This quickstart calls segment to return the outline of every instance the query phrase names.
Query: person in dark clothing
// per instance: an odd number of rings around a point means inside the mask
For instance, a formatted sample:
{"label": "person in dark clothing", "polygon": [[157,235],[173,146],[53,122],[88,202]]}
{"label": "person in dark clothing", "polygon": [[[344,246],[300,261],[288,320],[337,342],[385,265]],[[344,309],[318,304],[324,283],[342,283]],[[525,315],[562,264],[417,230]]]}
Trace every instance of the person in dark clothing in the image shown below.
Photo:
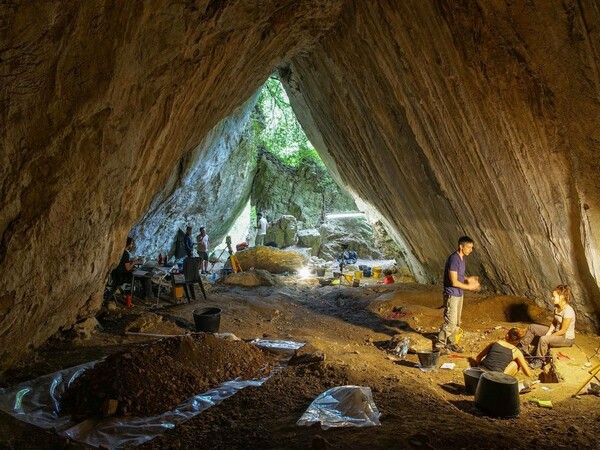
{"label": "person in dark clothing", "polygon": [[193,258],[193,247],[194,245],[192,237],[192,227],[187,225],[186,229],[185,244],[186,256],[191,258],[192,256]]}
{"label": "person in dark clothing", "polygon": [[526,361],[522,352],[516,346],[524,335],[516,328],[511,328],[506,334],[504,338],[489,344],[478,354],[475,361],[477,365],[485,370],[496,371],[502,372],[515,377],[520,368],[528,378],[533,376]]}
{"label": "person in dark clothing", "polygon": [[[114,270],[112,274],[115,287],[127,282],[132,282],[132,274],[135,269],[135,265],[143,262],[143,259],[131,259],[131,253],[135,246],[135,242],[133,238],[127,237],[125,249],[118,265]],[[151,279],[150,277],[142,277],[143,294],[147,300],[152,300],[154,299],[152,290]]]}
{"label": "person in dark clothing", "polygon": [[464,258],[472,253],[474,249],[474,242],[469,236],[462,236],[458,242],[458,249],[448,257],[445,267],[444,274],[444,288],[443,295],[445,311],[444,314],[444,321],[439,332],[436,347],[447,354],[447,350],[457,353],[464,353],[463,349],[457,345],[455,338],[460,326],[463,303],[464,290],[477,291],[481,288],[477,277],[465,277],[466,266]]}

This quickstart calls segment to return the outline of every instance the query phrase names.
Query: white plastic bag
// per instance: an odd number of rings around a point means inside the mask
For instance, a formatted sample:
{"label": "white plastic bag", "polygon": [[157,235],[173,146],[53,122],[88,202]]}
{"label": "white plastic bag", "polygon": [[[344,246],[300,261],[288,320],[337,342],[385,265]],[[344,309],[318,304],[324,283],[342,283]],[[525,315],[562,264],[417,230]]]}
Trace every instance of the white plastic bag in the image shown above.
{"label": "white plastic bag", "polygon": [[311,404],[296,424],[302,426],[306,425],[309,426],[315,423],[320,423],[323,430],[335,427],[341,427],[354,426],[358,427],[375,426],[380,425],[379,419],[380,414],[373,400],[372,395],[371,388],[362,386],[340,386],[329,389],[318,396]]}

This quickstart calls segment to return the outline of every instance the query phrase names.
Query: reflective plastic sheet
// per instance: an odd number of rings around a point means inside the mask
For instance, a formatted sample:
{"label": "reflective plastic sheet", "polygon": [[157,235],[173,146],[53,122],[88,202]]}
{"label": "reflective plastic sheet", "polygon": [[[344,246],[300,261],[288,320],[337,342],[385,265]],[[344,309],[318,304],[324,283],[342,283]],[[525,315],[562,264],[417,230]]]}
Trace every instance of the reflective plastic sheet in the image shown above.
{"label": "reflective plastic sheet", "polygon": [[309,426],[315,423],[320,423],[323,430],[335,427],[345,427],[350,426],[363,427],[380,425],[379,419],[380,414],[373,400],[372,395],[371,388],[362,386],[340,386],[329,389],[318,396],[311,404],[296,424],[302,426],[306,425]]}
{"label": "reflective plastic sheet", "polygon": [[[153,417],[126,417],[99,419],[90,419],[77,424],[71,421],[70,416],[60,416],[59,398],[76,377],[99,362],[94,361],[50,374],[6,389],[0,389],[0,409],[20,420],[44,428],[56,430],[59,434],[95,447],[120,448],[126,445],[138,445],[155,437],[226,399],[245,387],[252,386],[259,386],[271,376],[253,380],[234,380],[223,383],[218,387],[200,395],[196,395],[184,402],[175,409]],[[251,343],[279,354],[284,353],[289,358],[297,348],[303,347],[303,342],[255,340]]]}

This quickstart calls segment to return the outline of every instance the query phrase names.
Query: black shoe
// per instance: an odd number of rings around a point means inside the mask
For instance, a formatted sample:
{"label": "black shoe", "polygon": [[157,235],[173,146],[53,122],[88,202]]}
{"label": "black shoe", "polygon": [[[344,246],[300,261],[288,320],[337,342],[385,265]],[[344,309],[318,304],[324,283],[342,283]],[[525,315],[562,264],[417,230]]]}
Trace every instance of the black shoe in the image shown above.
{"label": "black shoe", "polygon": [[534,370],[541,369],[543,364],[541,360],[539,359],[534,359],[529,362],[529,367]]}
{"label": "black shoe", "polygon": [[447,347],[447,348],[450,352],[457,353],[464,353],[464,349],[456,344],[452,344]]}
{"label": "black shoe", "polygon": [[434,346],[433,351],[438,351],[440,356],[448,355],[449,353],[448,349],[447,348],[444,344],[439,343]]}

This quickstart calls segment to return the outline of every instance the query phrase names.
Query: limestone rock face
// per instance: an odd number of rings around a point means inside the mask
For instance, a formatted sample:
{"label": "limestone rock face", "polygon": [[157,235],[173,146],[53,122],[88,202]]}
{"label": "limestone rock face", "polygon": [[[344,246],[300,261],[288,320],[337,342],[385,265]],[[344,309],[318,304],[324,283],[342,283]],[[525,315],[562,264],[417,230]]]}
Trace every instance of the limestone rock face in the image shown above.
{"label": "limestone rock face", "polygon": [[266,246],[258,246],[236,253],[236,255],[243,269],[248,270],[252,268],[257,269],[263,269],[273,273],[279,274],[288,271],[296,271],[303,267],[306,263],[305,257],[294,251],[282,250]]}
{"label": "limestone rock face", "polygon": [[357,206],[350,196],[336,184],[327,171],[312,160],[306,161],[297,168],[287,166],[267,152],[260,152],[253,186],[251,202],[260,211],[266,213],[268,217],[275,218],[284,215],[292,215],[307,228],[318,226],[323,222],[326,213],[341,211],[357,211]]}
{"label": "limestone rock face", "polygon": [[362,218],[349,218],[347,219],[332,219],[322,224],[319,230],[321,237],[321,246],[319,252],[319,257],[328,260],[336,259],[341,250],[342,244],[348,244],[348,250],[356,251],[359,258],[372,259],[381,259],[383,256],[379,250],[374,247],[373,228]]}
{"label": "limestone rock face", "polygon": [[214,127],[252,96],[278,63],[311,46],[336,23],[343,2],[339,0],[280,1],[174,2],[163,0],[148,2],[66,2],[55,0],[37,0],[1,4],[2,29],[0,52],[2,79],[0,86],[0,162],[0,264],[0,371],[28,349],[39,345],[60,328],[97,311],[107,274],[120,258],[127,233],[144,214],[159,191],[175,177],[186,175],[190,157]]}
{"label": "limestone rock face", "polygon": [[455,249],[458,238],[465,233],[475,239],[475,252],[467,259],[467,272],[481,276],[489,286],[505,293],[528,295],[549,308],[552,288],[561,282],[572,285],[579,324],[600,323],[600,101],[599,97],[600,12],[593,2],[536,2],[533,8],[507,1],[433,2],[365,2],[348,0],[338,27],[309,53],[296,56],[280,73],[297,117],[333,174],[379,211],[395,232],[393,237],[405,250],[412,271],[420,282],[439,282],[447,256]]}
{"label": "limestone rock face", "polygon": [[252,148],[248,148],[251,140],[246,138],[252,131],[245,127],[255,102],[253,98],[210,131],[201,144],[192,151],[189,157],[182,160],[177,171],[173,173],[166,185],[157,195],[145,215],[134,228],[132,235],[136,240],[137,254],[154,256],[168,252],[173,255],[177,229],[185,230],[187,225],[193,226],[193,236],[195,240],[201,226],[206,227],[212,248],[223,241],[233,222],[243,209],[250,195],[256,164],[256,159]]}
{"label": "limestone rock face", "polygon": [[299,230],[297,234],[298,238],[298,245],[304,247],[311,247],[311,256],[318,256],[319,251],[321,243],[321,237],[320,233],[318,229],[306,229],[304,230]]}
{"label": "limestone rock face", "polygon": [[0,265],[0,371],[61,328],[91,315],[99,308],[104,281],[121,254],[126,234],[141,218],[164,187],[177,188],[173,180],[189,173],[190,159],[216,126],[247,102],[276,65],[291,60],[280,70],[293,106],[311,140],[336,178],[380,212],[395,241],[406,251],[407,262],[418,281],[439,281],[445,260],[461,234],[470,234],[477,246],[466,267],[496,290],[527,295],[548,306],[552,287],[562,282],[573,285],[578,324],[600,323],[600,104],[599,95],[600,13],[595,2],[430,1],[282,0],[207,2],[66,2],[55,0],[1,3],[0,82]]}
{"label": "limestone rock face", "polygon": [[297,240],[298,223],[295,217],[291,215],[284,215],[271,222],[270,222],[265,239],[265,243],[270,242],[276,242],[278,247],[287,247],[296,244]]}

